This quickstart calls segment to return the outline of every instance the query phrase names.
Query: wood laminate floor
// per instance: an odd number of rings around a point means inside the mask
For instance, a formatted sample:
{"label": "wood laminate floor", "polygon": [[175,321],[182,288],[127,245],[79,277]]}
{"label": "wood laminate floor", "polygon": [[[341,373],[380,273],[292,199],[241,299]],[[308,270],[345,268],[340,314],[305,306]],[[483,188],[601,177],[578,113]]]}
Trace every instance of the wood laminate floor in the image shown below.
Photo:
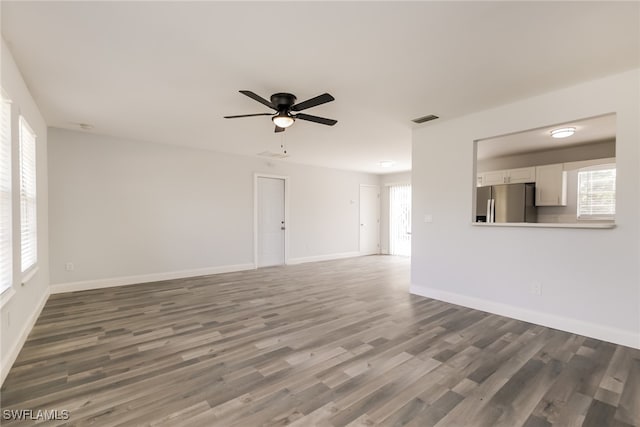
{"label": "wood laminate floor", "polygon": [[[640,426],[640,351],[487,313],[408,294],[409,260],[386,256],[373,256],[88,291],[52,295],[2,387],[2,409],[69,410],[72,425],[257,426],[261,425],[326,426],[520,426],[533,427],[560,426],[617,427]],[[30,426],[32,421],[7,424]],[[61,420],[41,425],[65,424]]]}

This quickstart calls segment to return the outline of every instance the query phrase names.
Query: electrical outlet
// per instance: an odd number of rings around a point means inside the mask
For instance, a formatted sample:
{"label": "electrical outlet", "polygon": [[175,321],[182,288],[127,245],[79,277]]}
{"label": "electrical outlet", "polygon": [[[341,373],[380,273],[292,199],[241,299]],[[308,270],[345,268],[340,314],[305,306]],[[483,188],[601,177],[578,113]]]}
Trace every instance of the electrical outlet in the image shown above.
{"label": "electrical outlet", "polygon": [[433,221],[433,216],[430,214],[425,214],[424,217],[424,222],[427,223],[432,223]]}
{"label": "electrical outlet", "polygon": [[541,296],[542,294],[542,285],[541,283],[536,281],[531,284],[531,293],[534,295]]}
{"label": "electrical outlet", "polygon": [[74,264],[71,262],[67,262],[65,265],[65,270],[68,271],[73,271],[74,269]]}

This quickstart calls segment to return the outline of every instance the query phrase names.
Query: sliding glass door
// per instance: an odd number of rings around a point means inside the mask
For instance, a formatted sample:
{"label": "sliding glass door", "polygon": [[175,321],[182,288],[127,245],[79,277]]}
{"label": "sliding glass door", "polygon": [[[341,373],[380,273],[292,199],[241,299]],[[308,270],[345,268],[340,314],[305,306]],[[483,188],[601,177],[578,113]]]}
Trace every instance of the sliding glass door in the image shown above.
{"label": "sliding glass door", "polygon": [[411,185],[406,184],[404,185],[394,185],[389,187],[390,195],[390,254],[394,255],[407,256],[411,256]]}

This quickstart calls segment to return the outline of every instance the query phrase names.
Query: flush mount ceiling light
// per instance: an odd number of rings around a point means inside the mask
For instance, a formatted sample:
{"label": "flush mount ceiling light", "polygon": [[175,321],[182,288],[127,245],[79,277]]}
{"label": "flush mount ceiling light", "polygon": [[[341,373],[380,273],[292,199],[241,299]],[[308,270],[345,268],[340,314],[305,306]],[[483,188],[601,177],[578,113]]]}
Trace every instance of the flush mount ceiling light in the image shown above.
{"label": "flush mount ceiling light", "polygon": [[280,112],[272,117],[272,120],[274,124],[280,128],[286,128],[290,126],[294,123],[294,118],[285,111],[280,111]]}
{"label": "flush mount ceiling light", "polygon": [[432,114],[418,118],[411,120],[415,123],[421,124],[422,123],[433,120],[438,119],[439,117],[435,115]]}
{"label": "flush mount ceiling light", "polygon": [[555,138],[565,138],[571,136],[575,133],[576,129],[575,127],[567,127],[565,128],[561,128],[553,130],[550,132],[552,137]]}
{"label": "flush mount ceiling light", "polygon": [[94,127],[92,124],[75,122],[69,122],[75,127],[76,125],[79,129],[88,131],[94,129]]}
{"label": "flush mount ceiling light", "polygon": [[384,161],[380,161],[379,164],[381,167],[386,168],[392,167],[395,163],[395,162],[390,160],[386,160]]}

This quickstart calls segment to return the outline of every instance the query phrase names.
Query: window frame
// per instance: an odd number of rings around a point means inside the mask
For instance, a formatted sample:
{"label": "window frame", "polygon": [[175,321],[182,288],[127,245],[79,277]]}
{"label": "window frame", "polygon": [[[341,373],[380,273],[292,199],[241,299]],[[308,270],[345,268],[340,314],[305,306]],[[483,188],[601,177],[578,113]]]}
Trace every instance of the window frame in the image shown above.
{"label": "window frame", "polygon": [[12,138],[13,134],[12,130],[12,102],[5,94],[2,89],[0,99],[2,111],[1,110],[0,126],[7,126],[6,133],[3,132],[0,142],[0,154],[6,154],[0,158],[0,169],[3,176],[0,176],[0,199],[4,200],[6,204],[0,204],[0,225],[4,225],[0,231],[0,253],[2,253],[2,258],[1,262],[5,265],[0,265],[0,271],[6,270],[8,277],[0,277],[0,301],[3,302],[9,298],[14,292],[13,279],[13,209],[12,148]]}
{"label": "window frame", "polygon": [[[22,282],[25,283],[34,275],[38,267],[38,238],[37,215],[37,136],[24,116],[20,115],[19,120],[18,132],[19,140],[19,165],[20,187],[20,227],[21,245],[20,243],[21,263],[20,270],[22,274]],[[33,260],[27,260],[28,264],[25,264],[25,243],[28,241],[33,247]],[[25,169],[27,166],[32,170],[33,175],[30,182],[25,182]],[[25,144],[29,141],[24,138],[24,131],[28,132],[32,138],[32,147],[26,147]],[[28,230],[24,230],[27,225],[31,226]],[[31,158],[25,157],[30,154]],[[33,152],[26,152],[27,149]],[[29,239],[25,239],[25,234]]]}
{"label": "window frame", "polygon": [[[584,167],[577,170],[576,197],[576,216],[579,221],[614,221],[616,213],[617,191],[616,185],[617,175],[617,168],[616,163],[609,163],[605,164],[602,164]],[[581,173],[600,171],[604,171],[607,170],[612,170],[616,171],[616,175],[614,178],[614,189],[613,214],[581,214],[581,204],[580,202],[582,193],[580,187],[581,178],[580,177]]]}

